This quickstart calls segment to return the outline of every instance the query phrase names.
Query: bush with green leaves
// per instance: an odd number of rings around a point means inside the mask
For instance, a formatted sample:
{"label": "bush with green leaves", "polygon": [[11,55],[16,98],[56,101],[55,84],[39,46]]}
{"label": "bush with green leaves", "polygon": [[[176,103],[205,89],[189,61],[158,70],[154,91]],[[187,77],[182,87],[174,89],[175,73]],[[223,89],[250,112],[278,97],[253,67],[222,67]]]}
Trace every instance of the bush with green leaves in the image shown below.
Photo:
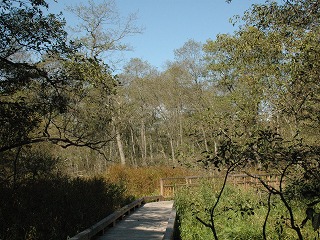
{"label": "bush with green leaves", "polygon": [[[266,228],[267,239],[296,239],[296,233],[290,227],[290,218],[287,210],[279,198],[273,196],[270,201],[270,212],[268,213],[268,193],[262,189],[238,187],[227,185],[217,208],[215,212],[215,223],[218,239],[241,239],[245,240],[252,239],[256,240],[260,239],[264,239],[263,232],[264,224]],[[178,222],[181,240],[206,239],[212,239],[212,233],[210,229],[202,224],[197,218],[210,222],[210,210],[216,199],[221,187],[221,182],[214,181],[210,183],[206,182],[197,188],[193,187],[180,189],[176,194],[175,199],[175,204],[179,218]],[[296,221],[302,224],[305,217],[305,213],[306,203],[293,199],[290,203],[295,214]],[[306,239],[314,239],[318,234],[313,229],[311,222],[307,221],[301,231]],[[269,214],[267,222],[265,223],[267,214]]]}

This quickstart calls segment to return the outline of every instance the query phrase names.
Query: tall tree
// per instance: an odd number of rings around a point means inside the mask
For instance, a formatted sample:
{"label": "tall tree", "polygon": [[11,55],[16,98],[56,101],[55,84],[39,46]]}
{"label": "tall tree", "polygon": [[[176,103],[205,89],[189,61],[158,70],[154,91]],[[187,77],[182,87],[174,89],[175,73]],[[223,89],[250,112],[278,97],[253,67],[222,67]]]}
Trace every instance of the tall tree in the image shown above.
{"label": "tall tree", "polygon": [[131,49],[129,45],[122,42],[125,37],[137,34],[142,33],[142,28],[136,26],[137,15],[134,13],[130,14],[124,21],[118,11],[114,0],[103,0],[100,4],[93,0],[89,0],[86,4],[80,3],[74,6],[69,6],[67,9],[72,13],[76,15],[79,21],[79,24],[71,29],[77,34],[75,41],[81,44],[82,48],[82,51],[92,58],[97,58],[104,59],[107,63],[111,64],[111,53],[115,51],[125,51]]}
{"label": "tall tree", "polygon": [[[72,28],[77,35],[75,42],[82,45],[81,52],[85,55],[93,59],[101,59],[104,63],[113,64],[113,60],[111,57],[111,53],[115,51],[124,51],[129,49],[129,45],[121,43],[125,37],[142,32],[141,28],[138,27],[134,24],[137,18],[135,14],[130,14],[124,22],[116,9],[115,1],[111,0],[105,0],[100,3],[96,3],[94,0],[89,0],[86,5],[80,3],[77,5],[68,7],[68,10],[77,16],[80,22],[76,27]],[[118,115],[119,108],[115,105],[120,105],[118,100],[115,96],[112,100],[108,99],[108,101],[103,103],[103,105],[113,105],[114,109],[112,120],[115,137],[119,152],[120,162],[125,165],[126,160],[121,137],[121,133],[119,127],[119,113]]]}
{"label": "tall tree", "polygon": [[272,80],[273,76],[279,72],[276,63],[282,61],[282,49],[276,34],[267,36],[256,28],[252,27],[248,27],[237,32],[234,36],[228,35],[218,35],[217,40],[213,41],[208,41],[205,46],[205,50],[207,54],[208,68],[211,73],[216,79],[221,95],[230,98],[230,103],[234,105],[234,117],[237,118],[246,129],[246,132],[251,132],[250,128],[257,126],[262,120],[265,121],[262,117],[263,110],[271,104],[268,98],[268,84]]}
{"label": "tall tree", "polygon": [[[153,114],[156,107],[154,104],[157,100],[154,94],[155,89],[153,84],[154,80],[157,75],[157,71],[147,62],[137,58],[135,58],[130,60],[124,68],[124,72],[120,76],[120,80],[123,84],[122,91],[122,95],[124,99],[127,99],[127,104],[128,104],[126,109],[130,111],[131,116],[129,118],[130,121],[129,125],[133,129],[138,129],[139,135],[140,136],[135,138],[140,140],[137,142],[140,148],[140,152],[143,166],[144,165],[148,164],[147,159],[148,146],[152,143],[150,141],[148,145],[148,136],[147,128],[153,118],[154,114]],[[134,136],[132,135],[131,139],[134,139]],[[126,121],[123,118],[122,121]],[[133,131],[131,132],[133,135]]]}
{"label": "tall tree", "polygon": [[15,173],[22,154],[36,144],[43,143],[52,143],[66,148],[72,146],[84,146],[98,151],[110,141],[110,105],[102,105],[113,94],[116,82],[108,66],[99,60],[87,58],[78,52],[75,46],[67,41],[67,34],[64,30],[64,20],[54,14],[46,14],[44,9],[49,7],[45,1],[27,1],[14,0],[10,1],[3,1],[0,6],[0,94],[0,149],[1,159],[11,159]]}
{"label": "tall tree", "polygon": [[[318,115],[320,107],[319,102],[320,93],[319,78],[319,46],[319,5],[318,1],[289,0],[283,4],[279,4],[275,2],[268,4],[254,6],[251,12],[247,12],[244,19],[248,25],[252,25],[256,27],[265,34],[269,36],[278,35],[278,46],[281,47],[283,56],[282,61],[278,61],[277,67],[280,69],[275,77],[278,81],[274,81],[278,94],[277,98],[278,100],[275,104],[276,108],[285,124],[291,128],[292,135],[301,134],[302,137],[309,139],[313,136],[313,142],[319,128],[319,122]],[[264,16],[262,20],[260,16]]]}
{"label": "tall tree", "polygon": [[[46,16],[41,9],[49,6],[43,1],[4,1],[0,7],[0,26],[1,30],[0,37],[1,41],[0,46],[0,90],[1,134],[0,152],[31,143],[45,141],[50,139],[42,130],[39,134],[34,132],[40,125],[45,115],[51,113],[64,111],[65,101],[59,88],[63,83],[63,79],[54,74],[50,75],[45,69],[38,67],[37,61],[44,53],[57,54],[65,54],[70,51],[66,44],[66,34],[63,28],[63,21],[55,15],[50,14]],[[40,94],[39,88],[51,88],[50,96],[43,98]],[[16,57],[22,54],[30,56],[27,59]],[[25,92],[32,92],[32,99],[27,96]],[[44,108],[43,101],[46,101],[47,107]],[[52,139],[53,140],[63,140],[61,139]]]}
{"label": "tall tree", "polygon": [[181,64],[184,68],[190,75],[190,80],[192,80],[194,84],[198,85],[203,84],[203,82],[205,75],[205,68],[204,59],[203,44],[190,39],[180,48],[174,50],[175,61]]}

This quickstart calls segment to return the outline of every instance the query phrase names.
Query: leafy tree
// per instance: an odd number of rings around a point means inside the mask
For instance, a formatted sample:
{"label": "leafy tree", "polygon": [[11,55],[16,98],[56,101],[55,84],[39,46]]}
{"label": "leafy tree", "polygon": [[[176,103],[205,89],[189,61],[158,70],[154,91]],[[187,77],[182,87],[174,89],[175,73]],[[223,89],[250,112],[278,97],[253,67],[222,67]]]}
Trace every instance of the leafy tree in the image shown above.
{"label": "leafy tree", "polygon": [[[264,239],[267,239],[266,226],[271,223],[268,222],[271,209],[271,196],[278,197],[287,210],[287,215],[281,217],[288,220],[287,226],[295,231],[298,239],[304,239],[302,228],[310,219],[316,232],[319,228],[318,215],[316,205],[319,204],[319,177],[318,170],[314,170],[319,166],[319,147],[306,145],[299,141],[286,141],[277,133],[271,129],[267,128],[256,132],[248,139],[245,134],[240,137],[235,134],[223,133],[216,155],[210,152],[202,162],[208,168],[213,168],[223,172],[224,176],[224,181],[215,201],[209,211],[210,216],[206,222],[202,218],[196,217],[203,225],[211,229],[215,239],[218,239],[218,234],[215,226],[219,218],[217,213],[218,205],[222,198],[229,174],[233,171],[245,171],[247,175],[259,180],[269,195],[266,205],[268,206],[268,211],[265,217],[264,225],[262,230]],[[278,174],[280,179],[278,187],[269,184],[258,176],[246,171],[252,164],[261,162],[261,170],[269,173]],[[294,204],[292,200],[300,200],[302,206],[306,208],[306,217],[304,221],[299,223],[297,215],[302,213],[294,211]]]}
{"label": "leafy tree", "polygon": [[[239,117],[249,126],[254,126],[262,120],[277,126],[279,131],[292,137],[298,134],[309,139],[313,135],[310,131],[310,126],[319,130],[317,117],[319,92],[316,66],[318,61],[314,54],[318,52],[317,40],[316,36],[318,29],[311,24],[306,27],[289,22],[281,12],[288,8],[292,11],[296,8],[303,10],[306,6],[298,1],[296,5],[288,4],[279,7],[275,2],[269,5],[257,5],[253,8],[252,13],[248,11],[244,18],[248,23],[233,36],[229,35],[219,35],[216,41],[208,41],[205,48],[210,71],[216,77],[221,88],[228,94],[239,109]],[[258,20],[265,15],[264,20]],[[313,9],[313,5],[308,7]],[[289,10],[284,13],[288,14]]]}
{"label": "leafy tree", "polygon": [[281,47],[282,60],[277,62],[278,74],[274,75],[277,81],[273,81],[272,89],[274,86],[278,94],[273,93],[275,101],[274,107],[279,114],[278,115],[282,120],[291,129],[292,135],[300,134],[301,137],[314,141],[319,129],[319,120],[317,116],[319,115],[319,50],[318,38],[319,32],[319,5],[317,1],[312,1],[290,0],[281,5],[274,2],[270,4],[259,5],[255,5],[252,10],[247,12],[244,19],[248,25],[253,25],[265,34],[271,36],[277,34],[279,39],[278,46]]}
{"label": "leafy tree", "polygon": [[[210,162],[216,167],[222,166],[228,168],[230,161],[240,162],[243,170],[252,163],[260,165],[264,171],[279,173],[281,177],[280,185],[277,189],[258,178],[269,194],[268,204],[269,208],[263,229],[263,237],[267,240],[266,227],[271,204],[270,200],[272,195],[278,196],[286,208],[288,215],[289,227],[295,231],[298,239],[304,239],[302,228],[310,219],[315,231],[319,230],[318,214],[315,207],[319,202],[318,186],[319,178],[318,170],[319,164],[319,148],[318,143],[313,134],[317,134],[319,130],[318,112],[319,108],[319,75],[317,66],[319,61],[318,47],[319,19],[318,2],[293,0],[287,1],[280,5],[275,2],[258,5],[254,5],[252,9],[247,11],[243,19],[246,23],[240,30],[233,35],[219,35],[216,41],[208,41],[205,48],[210,73],[216,78],[220,96],[225,99],[229,98],[231,105],[236,110],[235,117],[237,123],[234,127],[235,138],[227,137],[227,141],[219,142],[218,151],[214,154],[210,151],[205,163]],[[291,201],[294,197],[307,202],[306,209],[306,217],[302,224],[298,223]],[[219,239],[215,229],[215,213],[221,192],[217,201],[213,206],[210,212],[210,222],[206,222],[201,219],[197,219],[211,229],[215,239]],[[309,132],[312,125],[313,133]],[[286,180],[286,188],[283,187]]]}
{"label": "leafy tree", "polygon": [[[270,208],[270,199],[271,195],[279,196],[280,199],[288,211],[290,226],[296,233],[299,239],[303,239],[302,228],[305,223],[301,225],[297,222],[296,216],[291,203],[291,199],[302,199],[307,200],[308,204],[306,222],[309,218],[313,222],[315,232],[319,227],[319,223],[314,223],[314,220],[308,213],[319,202],[319,193],[317,190],[319,186],[314,183],[319,182],[319,177],[313,166],[319,166],[319,147],[315,146],[309,146],[304,144],[300,141],[285,142],[278,134],[270,130],[260,131],[259,133],[253,142],[252,152],[256,159],[258,158],[262,164],[262,169],[270,171],[276,171],[280,176],[280,182],[279,187],[273,187],[268,184],[259,178],[258,178],[270,195],[268,202],[269,210]],[[301,193],[306,191],[308,189],[304,189],[307,185],[312,192],[301,197]],[[307,184],[301,184],[309,178],[310,178]],[[265,225],[267,224],[268,214],[266,215]],[[264,225],[264,236],[266,236],[265,229]],[[283,187],[285,183],[287,186]],[[252,176],[249,172],[248,175]]]}
{"label": "leafy tree", "polygon": [[[119,77],[123,85],[120,90],[120,94],[122,94],[122,98],[125,99],[123,110],[128,112],[127,113],[123,112],[117,116],[122,117],[125,113],[128,118],[126,119],[121,118],[119,122],[126,123],[127,128],[127,132],[130,132],[127,142],[129,142],[134,146],[139,146],[139,151],[132,147],[132,152],[139,152],[141,156],[135,155],[141,159],[143,165],[148,164],[147,160],[148,146],[152,149],[151,131],[148,131],[150,126],[155,121],[154,113],[157,108],[158,98],[157,91],[158,87],[156,81],[158,73],[149,63],[140,59],[134,58],[129,61],[124,68],[124,72]],[[152,158],[152,150],[150,150],[150,158]]]}
{"label": "leafy tree", "polygon": [[[0,2],[0,145],[0,206],[1,237],[8,239],[62,239],[74,234],[97,221],[126,202],[123,188],[100,180],[72,180],[62,175],[58,166],[59,158],[53,155],[57,145],[67,148],[71,146],[81,146],[100,151],[110,141],[111,117],[111,96],[114,95],[117,82],[109,67],[97,58],[90,58],[81,53],[76,45],[67,42],[67,34],[64,30],[64,20],[59,16],[47,14],[48,4],[41,0],[5,0]],[[83,200],[83,188],[92,189],[85,198],[96,207],[102,202],[105,209],[95,216]],[[78,212],[77,222],[70,220],[73,205]]]}
{"label": "leafy tree", "polygon": [[205,69],[204,58],[203,45],[201,42],[197,42],[193,40],[188,40],[181,48],[174,50],[174,52],[176,63],[178,63],[187,71],[190,76],[189,79],[201,89],[201,82],[203,85],[205,74]]}
{"label": "leafy tree", "polygon": [[[205,47],[210,74],[216,78],[217,84],[221,94],[226,98],[229,98],[234,110],[234,118],[245,128],[248,134],[255,126],[261,125],[261,121],[267,122],[269,116],[264,116],[264,110],[270,111],[272,104],[268,90],[268,85],[272,78],[277,72],[276,63],[281,57],[281,49],[278,44],[276,36],[267,36],[256,28],[252,27],[248,27],[240,31],[233,36],[227,35],[219,35],[216,41],[208,41]],[[271,116],[271,113],[265,112]]]}
{"label": "leafy tree", "polygon": [[[167,68],[163,73],[163,81],[164,86],[167,90],[163,91],[162,95],[164,110],[162,114],[166,123],[168,133],[167,134],[170,140],[171,154],[174,161],[181,161],[185,163],[202,151],[207,148],[207,143],[208,139],[206,135],[207,131],[204,123],[196,118],[207,108],[211,101],[209,100],[212,96],[209,89],[210,84],[206,78],[204,59],[204,53],[202,50],[203,44],[189,39],[181,48],[174,50],[175,60],[167,64]],[[199,139],[190,138],[191,134]]]}
{"label": "leafy tree", "polygon": [[112,107],[111,100],[117,82],[107,65],[97,58],[87,58],[77,50],[77,46],[72,43],[67,43],[67,34],[64,30],[64,20],[52,14],[45,14],[45,10],[48,6],[45,1],[13,1],[3,1],[0,7],[1,46],[0,53],[0,111],[1,115],[0,122],[0,149],[3,159],[12,159],[12,169],[21,165],[19,159],[23,157],[22,153],[28,150],[33,151],[29,147],[36,144],[49,142],[66,148],[72,146],[88,147],[103,153],[101,149],[111,140],[111,111]]}
{"label": "leafy tree", "polygon": [[[1,136],[0,151],[4,151],[30,143],[42,141],[45,141],[42,133],[32,136],[33,131],[41,124],[42,116],[49,114],[49,108],[51,113],[56,112],[64,111],[64,99],[58,90],[58,86],[62,84],[62,79],[55,76],[51,75],[43,69],[38,67],[36,61],[43,53],[60,54],[67,54],[71,49],[65,45],[66,35],[63,29],[63,22],[55,16],[50,14],[46,17],[42,12],[41,7],[48,7],[44,1],[4,1],[1,5],[0,19],[1,23],[1,47],[0,66],[1,80],[0,84],[1,93],[0,100],[1,122],[1,128],[0,132]],[[33,102],[39,92],[33,92],[33,99],[28,98],[24,93],[28,91],[32,91],[37,88],[47,88],[51,89],[50,97],[46,98],[47,103],[50,107],[44,109],[42,103],[44,99],[38,96],[39,101]],[[26,51],[32,55],[26,60],[17,58],[17,54],[24,54]],[[57,104],[56,100],[63,104]]]}
{"label": "leafy tree", "polygon": [[[84,55],[92,59],[102,59],[101,63],[106,63],[113,64],[114,59],[112,60],[111,54],[115,51],[122,51],[129,50],[129,45],[121,43],[124,38],[134,34],[141,33],[141,29],[134,24],[137,18],[135,14],[129,15],[127,19],[123,21],[116,8],[116,3],[112,0],[104,1],[98,4],[91,0],[85,5],[82,2],[74,6],[69,6],[68,10],[77,16],[79,20],[79,24],[75,27],[72,28],[77,35],[74,42],[81,44],[80,52]],[[112,106],[113,110],[112,112],[106,113],[103,111],[96,111],[96,113],[104,118],[111,116],[111,134],[115,136],[116,142],[118,147],[120,160],[121,164],[126,164],[126,159],[121,134],[121,130],[119,124],[119,98],[114,95],[113,98],[107,97],[102,98],[100,102],[97,102],[97,106]],[[105,80],[101,79],[100,86],[94,85],[95,88],[102,93],[108,83],[108,76]],[[105,95],[111,95],[107,91]]]}
{"label": "leafy tree", "polygon": [[217,194],[216,199],[212,206],[208,211],[210,215],[208,223],[198,216],[195,218],[205,226],[211,230],[215,240],[218,240],[218,234],[216,230],[216,224],[217,216],[216,211],[223,195],[227,182],[229,175],[233,172],[245,167],[248,162],[248,159],[250,159],[250,154],[248,150],[249,145],[244,144],[239,146],[233,137],[238,138],[235,134],[230,134],[227,132],[220,133],[223,135],[218,149],[213,152],[206,152],[207,155],[205,159],[201,161],[207,169],[211,164],[219,171],[225,170],[224,177],[222,186],[220,190]]}

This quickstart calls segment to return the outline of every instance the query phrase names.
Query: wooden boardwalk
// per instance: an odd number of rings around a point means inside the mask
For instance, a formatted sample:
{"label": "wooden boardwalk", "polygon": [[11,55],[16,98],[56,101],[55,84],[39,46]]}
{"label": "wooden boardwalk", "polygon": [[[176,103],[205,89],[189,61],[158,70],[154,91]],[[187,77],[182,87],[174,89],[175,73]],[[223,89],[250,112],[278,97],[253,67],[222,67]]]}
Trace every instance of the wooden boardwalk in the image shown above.
{"label": "wooden boardwalk", "polygon": [[100,240],[122,240],[126,239],[135,240],[148,239],[155,240],[159,240],[163,239],[173,205],[173,201],[162,201],[156,202],[147,203],[138,209],[133,213],[115,225],[115,227],[108,229],[104,235],[96,239]]}

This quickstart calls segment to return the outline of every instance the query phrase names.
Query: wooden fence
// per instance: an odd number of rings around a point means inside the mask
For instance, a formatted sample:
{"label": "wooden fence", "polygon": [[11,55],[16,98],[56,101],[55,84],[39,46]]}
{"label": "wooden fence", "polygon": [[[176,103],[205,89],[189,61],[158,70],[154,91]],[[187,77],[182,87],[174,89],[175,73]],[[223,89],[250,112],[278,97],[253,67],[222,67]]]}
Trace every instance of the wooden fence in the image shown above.
{"label": "wooden fence", "polygon": [[[176,190],[182,187],[198,186],[203,180],[207,179],[211,181],[215,181],[215,180],[219,181],[223,180],[221,176],[189,176],[185,177],[160,178],[160,194],[166,199],[173,197]],[[245,187],[254,186],[262,186],[262,185],[258,178],[264,181],[265,183],[274,187],[278,187],[280,182],[279,175],[269,174],[258,174],[251,176],[244,174],[229,174],[227,182],[234,185],[241,185]]]}

